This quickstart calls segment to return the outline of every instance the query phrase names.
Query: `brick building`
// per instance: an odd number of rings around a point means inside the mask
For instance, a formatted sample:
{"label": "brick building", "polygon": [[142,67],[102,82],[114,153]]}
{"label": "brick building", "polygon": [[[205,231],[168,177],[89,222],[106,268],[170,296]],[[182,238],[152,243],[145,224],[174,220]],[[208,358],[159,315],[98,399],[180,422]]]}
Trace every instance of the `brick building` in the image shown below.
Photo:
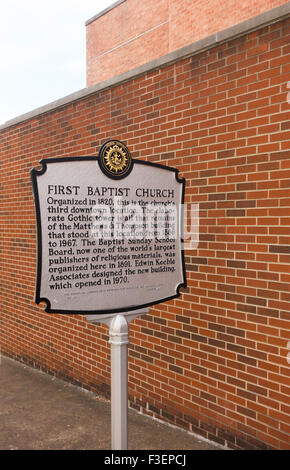
{"label": "brick building", "polygon": [[[126,0],[87,24],[88,38],[88,83],[89,87],[10,121],[0,127],[1,287],[0,343],[2,353],[108,397],[110,392],[110,352],[107,327],[89,324],[83,315],[46,314],[34,301],[36,266],[36,227],[30,173],[42,158],[78,155],[97,155],[101,144],[112,137],[127,143],[133,157],[177,167],[186,179],[186,204],[199,204],[200,232],[198,249],[186,251],[187,287],[178,298],[151,308],[149,314],[133,321],[130,328],[129,363],[129,398],[131,407],[235,449],[289,449],[289,390],[290,230],[289,208],[290,201],[289,106],[287,99],[287,84],[289,80],[289,2],[248,2],[251,8],[232,9],[238,2],[216,2],[219,7],[235,13],[223,23],[200,21],[198,29],[178,32],[186,17],[191,25],[189,5],[193,2],[161,2],[153,24],[143,12],[147,5],[154,10],[154,1],[141,2],[142,11],[134,10],[133,25],[130,20],[133,0]],[[135,41],[145,41],[146,32],[160,44],[159,34],[166,27],[164,47],[135,58],[137,62],[130,62],[129,51]],[[97,51],[93,46],[95,29],[106,22],[112,23],[110,43],[104,38]],[[203,12],[210,2],[195,2]],[[117,27],[120,15],[129,28]],[[172,8],[179,9],[184,8],[175,18]],[[97,74],[94,56],[100,60]],[[219,19],[224,16],[220,11],[212,17]],[[122,53],[128,67],[123,69]],[[129,42],[133,32],[137,40]]]}
{"label": "brick building", "polygon": [[87,87],[91,85],[133,69],[207,37],[207,43],[204,42],[203,47],[213,44],[216,40],[214,35],[228,28],[239,24],[247,20],[250,29],[252,18],[286,3],[285,0],[271,0],[267,1],[259,0],[245,1],[228,0],[224,1],[216,0],[200,0],[196,1],[188,0],[147,0],[143,2],[136,0],[119,0],[103,12],[86,21],[87,49]]}

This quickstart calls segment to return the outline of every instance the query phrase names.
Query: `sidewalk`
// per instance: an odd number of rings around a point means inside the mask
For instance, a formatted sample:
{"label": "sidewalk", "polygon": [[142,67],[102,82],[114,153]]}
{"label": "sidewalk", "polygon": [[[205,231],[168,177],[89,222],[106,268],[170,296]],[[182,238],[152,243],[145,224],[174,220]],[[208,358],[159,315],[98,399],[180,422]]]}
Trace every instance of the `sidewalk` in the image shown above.
{"label": "sidewalk", "polygon": [[[0,450],[86,450],[111,449],[110,408],[110,403],[97,398],[92,394],[47,374],[38,371],[11,359],[2,356],[0,364]],[[219,450],[220,447],[197,438],[185,432],[158,422],[129,410],[128,417],[128,449],[135,450],[158,450]]]}

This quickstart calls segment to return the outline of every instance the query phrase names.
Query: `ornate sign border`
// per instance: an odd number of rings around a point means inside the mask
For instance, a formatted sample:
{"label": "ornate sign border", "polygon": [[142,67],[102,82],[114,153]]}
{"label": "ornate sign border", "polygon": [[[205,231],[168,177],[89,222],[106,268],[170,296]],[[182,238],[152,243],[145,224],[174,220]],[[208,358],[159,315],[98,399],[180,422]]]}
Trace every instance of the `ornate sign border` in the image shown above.
{"label": "ornate sign border", "polygon": [[[55,309],[51,308],[51,303],[48,298],[40,296],[41,286],[42,262],[42,253],[43,247],[41,213],[37,177],[42,175],[46,172],[47,167],[50,163],[80,161],[96,161],[99,165],[99,157],[93,156],[75,156],[71,157],[60,157],[48,159],[43,159],[39,162],[42,166],[41,170],[31,169],[31,178],[35,205],[37,229],[37,270],[35,296],[36,305],[42,302],[46,303],[44,310],[48,313],[81,314],[102,314],[124,312],[137,310],[168,301],[181,295],[179,289],[187,287],[184,253],[184,249],[180,249],[182,271],[183,275],[183,281],[176,288],[176,293],[166,298],[157,299],[152,302],[130,306],[111,309],[101,309],[91,310],[83,309],[73,310]],[[175,173],[176,182],[182,184],[181,199],[181,204],[184,204],[185,184],[185,179],[178,177],[178,169],[170,167],[161,164],[135,159],[131,159],[131,170],[134,165],[148,165]],[[184,240],[181,232],[180,241],[182,246]],[[183,215],[181,212],[180,216],[183,220]]]}

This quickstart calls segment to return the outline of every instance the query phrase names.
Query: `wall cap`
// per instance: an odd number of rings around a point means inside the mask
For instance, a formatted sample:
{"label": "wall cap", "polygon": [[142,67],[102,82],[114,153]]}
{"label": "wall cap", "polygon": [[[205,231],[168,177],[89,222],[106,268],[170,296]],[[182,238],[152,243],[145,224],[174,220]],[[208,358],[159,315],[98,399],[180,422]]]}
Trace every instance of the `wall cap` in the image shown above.
{"label": "wall cap", "polygon": [[105,9],[100,12],[92,17],[85,22],[85,26],[89,25],[97,19],[104,15],[113,9],[128,0],[117,0],[117,1],[113,3],[113,4],[109,6]]}
{"label": "wall cap", "polygon": [[[191,56],[248,33],[284,19],[290,15],[290,1],[283,5],[242,22],[219,32],[197,41],[191,44],[176,50],[157,59],[144,64],[119,75],[78,91],[12,119],[0,125],[0,131],[56,109],[82,99],[89,96],[121,84],[153,70],[159,68],[167,66],[173,63]],[[127,0],[119,0],[118,4]],[[114,4],[110,8],[118,5]]]}

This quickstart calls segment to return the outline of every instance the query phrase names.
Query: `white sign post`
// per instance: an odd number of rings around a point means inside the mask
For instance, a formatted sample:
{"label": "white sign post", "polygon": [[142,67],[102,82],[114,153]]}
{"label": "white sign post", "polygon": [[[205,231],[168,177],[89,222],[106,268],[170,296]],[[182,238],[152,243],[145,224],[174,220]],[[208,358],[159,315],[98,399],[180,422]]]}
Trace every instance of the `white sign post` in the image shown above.
{"label": "white sign post", "polygon": [[125,146],[116,140],[103,145],[99,157],[72,157],[41,160],[42,168],[31,172],[36,211],[38,243],[38,258],[35,302],[46,302],[45,311],[49,313],[85,314],[90,322],[103,322],[109,326],[110,332],[112,374],[111,379],[112,407],[112,445],[114,449],[127,449],[127,345],[129,341],[129,322],[138,316],[147,313],[149,306],[180,296],[180,288],[186,286],[181,220],[183,214],[184,180],[178,178],[178,171],[173,168],[138,160],[132,160]]}
{"label": "white sign post", "polygon": [[86,315],[89,322],[96,323],[96,322],[105,323],[109,328],[109,342],[111,345],[111,441],[113,450],[127,450],[128,446],[128,363],[127,350],[129,342],[129,325],[132,320],[144,314],[148,313],[149,309],[145,309],[134,313],[130,312],[116,315]]}

